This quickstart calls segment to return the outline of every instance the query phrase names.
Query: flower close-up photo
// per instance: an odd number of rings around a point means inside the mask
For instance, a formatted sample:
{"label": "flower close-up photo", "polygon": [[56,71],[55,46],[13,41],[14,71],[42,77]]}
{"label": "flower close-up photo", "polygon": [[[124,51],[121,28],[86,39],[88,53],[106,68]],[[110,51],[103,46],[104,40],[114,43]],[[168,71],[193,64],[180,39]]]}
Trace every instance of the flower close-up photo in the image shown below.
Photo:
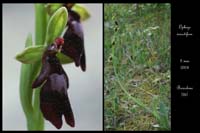
{"label": "flower close-up photo", "polygon": [[3,4],[3,129],[6,130],[90,130],[102,130],[102,125],[103,114],[102,97],[103,90],[102,83],[102,29],[102,4],[58,3],[36,3],[32,4]]}

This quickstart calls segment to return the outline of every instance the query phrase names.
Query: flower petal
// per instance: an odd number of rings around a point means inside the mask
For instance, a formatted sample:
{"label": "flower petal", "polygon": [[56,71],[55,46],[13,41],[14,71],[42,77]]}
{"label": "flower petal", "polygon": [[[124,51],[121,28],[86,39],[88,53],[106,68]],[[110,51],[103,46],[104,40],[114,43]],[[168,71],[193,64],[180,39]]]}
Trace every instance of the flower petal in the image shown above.
{"label": "flower petal", "polygon": [[64,114],[66,122],[71,126],[74,127],[74,119],[73,114],[69,101],[67,93],[68,81],[68,79],[65,74],[60,74],[54,73],[52,74],[51,74],[43,86],[41,91],[40,98],[40,104],[41,110],[45,119],[49,120],[56,128],[60,128],[62,125],[62,115]]}
{"label": "flower petal", "polygon": [[84,72],[86,69],[86,61],[85,52],[83,52],[83,53],[80,60],[81,62],[81,68]]}
{"label": "flower petal", "polygon": [[64,111],[64,114],[66,123],[67,123],[72,127],[76,126],[75,125],[74,115],[73,114],[70,103],[68,96],[67,94],[66,96],[66,100],[64,102],[65,107],[63,111]]}
{"label": "flower petal", "polygon": [[52,72],[53,65],[51,65],[55,62],[56,64],[58,61],[56,63],[55,59],[56,61],[55,57],[56,59],[55,55],[57,51],[57,49],[53,43],[52,45],[51,45],[47,47],[45,52],[43,53],[42,60],[42,67],[39,75],[32,84],[32,88],[36,88],[40,86],[48,77]]}
{"label": "flower petal", "polygon": [[80,66],[81,65],[82,70],[85,71],[86,66],[85,59],[84,42],[83,36],[83,32],[81,24],[78,22],[74,21],[70,23],[69,22],[69,27],[64,36],[65,42],[62,48],[61,52],[66,55],[70,57],[74,60],[76,66]]}
{"label": "flower petal", "polygon": [[49,120],[57,129],[60,129],[62,126],[62,115],[61,113],[57,113],[59,112],[56,104],[52,103],[50,103],[42,101],[40,105],[41,110],[45,119]]}
{"label": "flower petal", "polygon": [[43,64],[39,75],[33,83],[32,86],[32,88],[36,88],[40,86],[48,77],[51,71],[51,69],[50,65],[46,60],[44,64]]}
{"label": "flower petal", "polygon": [[[32,88],[35,88],[39,86],[47,79],[50,74],[54,73],[63,74],[65,75],[65,79],[67,80],[67,85],[66,83],[67,89],[69,85],[68,82],[68,78],[60,63],[59,59],[57,58],[55,54],[56,52],[53,50],[51,49],[55,49],[53,44],[50,48],[49,46],[47,50],[44,54],[42,60],[42,67],[41,71],[39,75],[33,83],[32,86]],[[56,49],[57,51],[57,48]]]}
{"label": "flower petal", "polygon": [[69,14],[68,18],[68,22],[75,21],[81,22],[80,21],[80,15],[74,11],[70,10],[68,10],[68,16]]}

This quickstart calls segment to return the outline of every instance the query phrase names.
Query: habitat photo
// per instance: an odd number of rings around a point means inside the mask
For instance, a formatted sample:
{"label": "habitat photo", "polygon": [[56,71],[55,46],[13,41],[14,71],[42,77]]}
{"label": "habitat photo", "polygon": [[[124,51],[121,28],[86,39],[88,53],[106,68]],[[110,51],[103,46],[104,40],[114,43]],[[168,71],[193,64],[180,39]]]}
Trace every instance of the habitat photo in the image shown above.
{"label": "habitat photo", "polygon": [[133,4],[105,4],[104,7],[104,129],[107,130],[159,130],[171,130],[171,95],[170,91],[171,89],[170,84],[171,80],[170,76],[171,54],[170,56],[171,46],[170,42],[171,38],[171,4]]}

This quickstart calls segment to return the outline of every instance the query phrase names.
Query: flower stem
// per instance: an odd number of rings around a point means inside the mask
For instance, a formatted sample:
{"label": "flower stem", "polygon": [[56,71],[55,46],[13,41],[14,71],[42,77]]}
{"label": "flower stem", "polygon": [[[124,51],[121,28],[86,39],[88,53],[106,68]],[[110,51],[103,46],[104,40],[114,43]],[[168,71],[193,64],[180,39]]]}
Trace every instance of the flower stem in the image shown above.
{"label": "flower stem", "polygon": [[[30,71],[32,68],[32,64],[22,64],[21,66],[20,83],[20,98],[23,110],[27,119],[28,120],[31,116],[32,112],[33,114],[32,101],[32,90],[30,90],[31,88],[31,81],[30,79],[31,75]],[[30,34],[29,34],[27,38],[25,47],[27,47],[32,45],[32,38]]]}
{"label": "flower stem", "polygon": [[[46,33],[47,21],[46,16],[47,18],[47,13],[44,4],[35,4],[35,44],[38,45],[44,45],[45,41]],[[40,110],[40,100],[39,102],[40,96],[40,92],[41,88],[37,88],[39,89],[34,89],[34,93],[33,110],[34,112],[32,121],[34,121],[34,130],[43,130],[44,128],[44,120],[42,114]],[[39,71],[41,66],[41,62],[39,61],[33,64],[33,68],[31,74],[32,72],[32,81],[34,80]]]}
{"label": "flower stem", "polygon": [[35,4],[35,44],[38,45],[44,45],[45,41],[46,34],[47,22],[47,13],[45,8],[45,4]]}
{"label": "flower stem", "polygon": [[[20,83],[20,98],[23,110],[25,114],[27,122],[27,129],[30,130],[44,130],[44,119],[42,114],[40,110],[40,88],[32,90],[32,83],[36,77],[41,67],[41,61],[39,61],[33,64],[22,64],[21,68]],[[44,4],[35,4],[35,45],[44,45],[45,43],[46,32],[47,24],[47,13]],[[32,46],[32,38],[30,34],[27,38],[25,47]]]}

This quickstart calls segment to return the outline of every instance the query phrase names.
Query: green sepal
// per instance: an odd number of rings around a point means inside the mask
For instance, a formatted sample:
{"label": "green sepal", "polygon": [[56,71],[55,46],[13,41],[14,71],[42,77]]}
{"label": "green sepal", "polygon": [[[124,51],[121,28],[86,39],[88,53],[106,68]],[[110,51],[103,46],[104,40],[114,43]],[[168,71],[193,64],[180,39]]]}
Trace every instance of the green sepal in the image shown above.
{"label": "green sepal", "polygon": [[72,10],[76,12],[80,15],[81,21],[84,21],[88,19],[89,17],[90,19],[90,14],[88,10],[82,5],[78,4],[75,4],[72,8]]}
{"label": "green sepal", "polygon": [[21,62],[25,64],[31,64],[37,62],[39,60],[41,60],[43,53],[45,49],[45,46],[43,45],[40,45],[36,46],[30,46],[24,49],[25,50],[20,53],[16,55],[16,59]]}
{"label": "green sepal", "polygon": [[48,45],[52,43],[53,43],[54,40],[61,35],[67,23],[68,17],[68,13],[66,8],[64,7],[62,7],[58,9],[51,17],[48,23],[47,30],[46,38],[46,42]]}

